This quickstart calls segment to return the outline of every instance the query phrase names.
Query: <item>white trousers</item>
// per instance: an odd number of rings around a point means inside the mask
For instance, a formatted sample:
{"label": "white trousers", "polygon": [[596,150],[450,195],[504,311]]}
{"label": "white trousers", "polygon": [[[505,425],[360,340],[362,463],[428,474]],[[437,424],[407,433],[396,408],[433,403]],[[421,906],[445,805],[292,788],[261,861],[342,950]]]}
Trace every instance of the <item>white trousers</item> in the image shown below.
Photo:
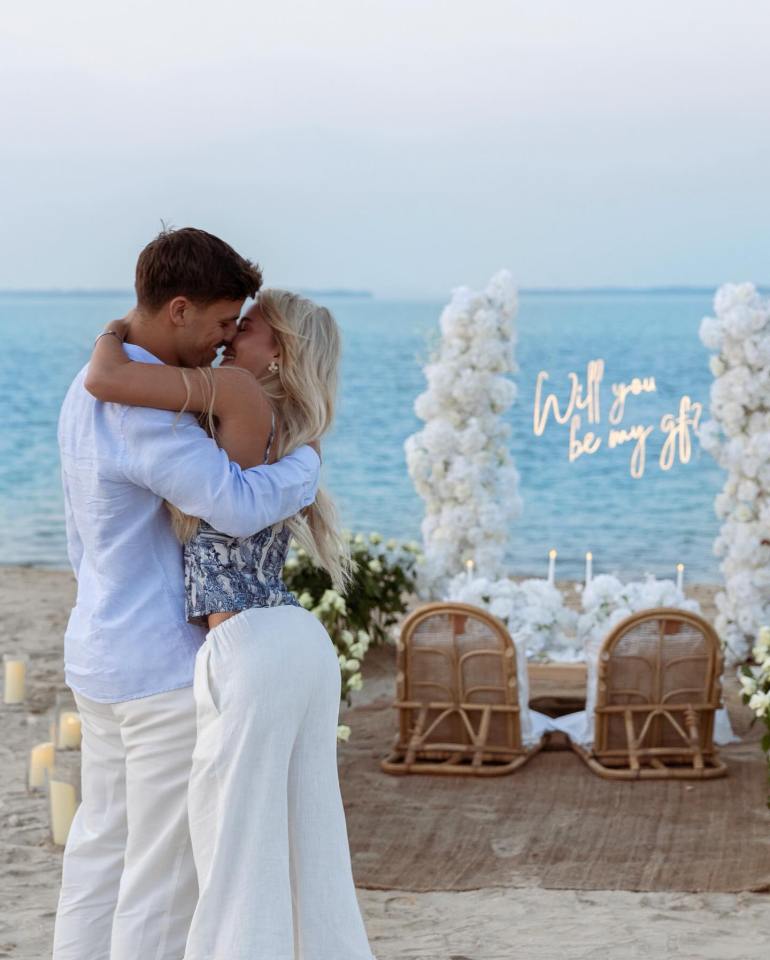
{"label": "white trousers", "polygon": [[195,706],[192,688],[187,688],[117,704],[100,704],[78,695],[76,699],[82,722],[82,802],[75,815],[64,854],[61,889],[55,927],[53,959],[63,960],[181,960],[197,896],[197,885],[187,817],[187,790],[195,740]]}
{"label": "white trousers", "polygon": [[194,689],[199,725],[189,789],[190,826],[200,891],[184,956],[185,960],[373,960],[356,897],[337,771],[336,742],[341,674],[332,641],[316,617],[300,607],[282,606],[243,611],[210,631],[197,657]]}

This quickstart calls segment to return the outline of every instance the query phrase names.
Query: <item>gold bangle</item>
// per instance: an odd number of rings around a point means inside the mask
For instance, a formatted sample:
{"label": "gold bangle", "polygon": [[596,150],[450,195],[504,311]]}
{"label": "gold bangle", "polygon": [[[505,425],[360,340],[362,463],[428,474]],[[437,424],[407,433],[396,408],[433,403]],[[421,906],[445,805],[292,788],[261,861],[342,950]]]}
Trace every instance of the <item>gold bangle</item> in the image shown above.
{"label": "gold bangle", "polygon": [[94,344],[95,346],[100,338],[104,336],[111,335],[115,336],[119,341],[123,345],[124,341],[116,332],[112,330],[108,330],[101,333],[95,338]]}

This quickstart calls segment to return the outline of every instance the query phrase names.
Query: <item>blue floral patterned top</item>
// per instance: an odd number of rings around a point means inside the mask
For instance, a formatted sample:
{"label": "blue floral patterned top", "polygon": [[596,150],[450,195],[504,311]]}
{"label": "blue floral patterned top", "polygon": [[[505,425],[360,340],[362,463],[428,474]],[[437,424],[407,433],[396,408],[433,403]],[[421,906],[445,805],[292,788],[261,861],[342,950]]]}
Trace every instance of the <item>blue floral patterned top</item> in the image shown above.
{"label": "blue floral patterned top", "polygon": [[[215,530],[202,520],[194,537],[184,546],[184,568],[186,595],[186,614],[188,622],[205,624],[208,614],[218,612],[233,612],[255,607],[267,607],[283,605],[299,606],[297,599],[288,589],[282,579],[282,573],[289,547],[290,532],[284,520],[245,538],[230,537]],[[274,414],[264,460],[267,464],[275,430],[275,418]]]}

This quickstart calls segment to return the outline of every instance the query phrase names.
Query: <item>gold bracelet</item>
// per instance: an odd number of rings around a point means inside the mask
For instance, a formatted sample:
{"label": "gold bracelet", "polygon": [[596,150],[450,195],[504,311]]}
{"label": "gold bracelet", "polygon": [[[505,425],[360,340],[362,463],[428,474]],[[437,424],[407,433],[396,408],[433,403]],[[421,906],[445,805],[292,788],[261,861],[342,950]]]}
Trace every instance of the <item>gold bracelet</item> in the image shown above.
{"label": "gold bracelet", "polygon": [[95,338],[94,345],[95,345],[101,337],[108,335],[112,335],[116,337],[122,345],[124,341],[116,332],[112,330],[108,330],[101,333]]}

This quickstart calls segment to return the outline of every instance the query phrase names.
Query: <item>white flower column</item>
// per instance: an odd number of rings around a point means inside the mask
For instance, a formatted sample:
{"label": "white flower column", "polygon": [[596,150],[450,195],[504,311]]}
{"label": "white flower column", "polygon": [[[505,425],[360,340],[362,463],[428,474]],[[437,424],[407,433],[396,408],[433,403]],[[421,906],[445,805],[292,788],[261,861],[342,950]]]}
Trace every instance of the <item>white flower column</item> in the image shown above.
{"label": "white flower column", "polygon": [[770,619],[770,301],[762,299],[753,284],[726,284],[717,291],[714,303],[715,316],[703,319],[700,329],[701,340],[713,354],[709,362],[715,378],[710,394],[710,420],[700,428],[700,443],[727,472],[726,484],[715,500],[715,511],[723,523],[713,549],[720,559],[725,588],[715,596],[717,608],[716,628],[724,643],[727,663],[744,660],[761,625]]}
{"label": "white flower column", "polygon": [[425,597],[444,597],[449,580],[473,560],[476,574],[494,579],[500,576],[511,524],[520,515],[519,478],[508,449],[510,427],[502,418],[515,399],[517,389],[509,376],[517,371],[514,357],[517,295],[510,273],[500,270],[481,293],[464,287],[456,289],[440,317],[441,339],[436,353],[425,369],[428,388],[415,402],[415,411],[426,427],[406,440],[405,448],[409,472],[417,492],[426,503],[422,530],[425,555],[419,566],[419,592]]}

